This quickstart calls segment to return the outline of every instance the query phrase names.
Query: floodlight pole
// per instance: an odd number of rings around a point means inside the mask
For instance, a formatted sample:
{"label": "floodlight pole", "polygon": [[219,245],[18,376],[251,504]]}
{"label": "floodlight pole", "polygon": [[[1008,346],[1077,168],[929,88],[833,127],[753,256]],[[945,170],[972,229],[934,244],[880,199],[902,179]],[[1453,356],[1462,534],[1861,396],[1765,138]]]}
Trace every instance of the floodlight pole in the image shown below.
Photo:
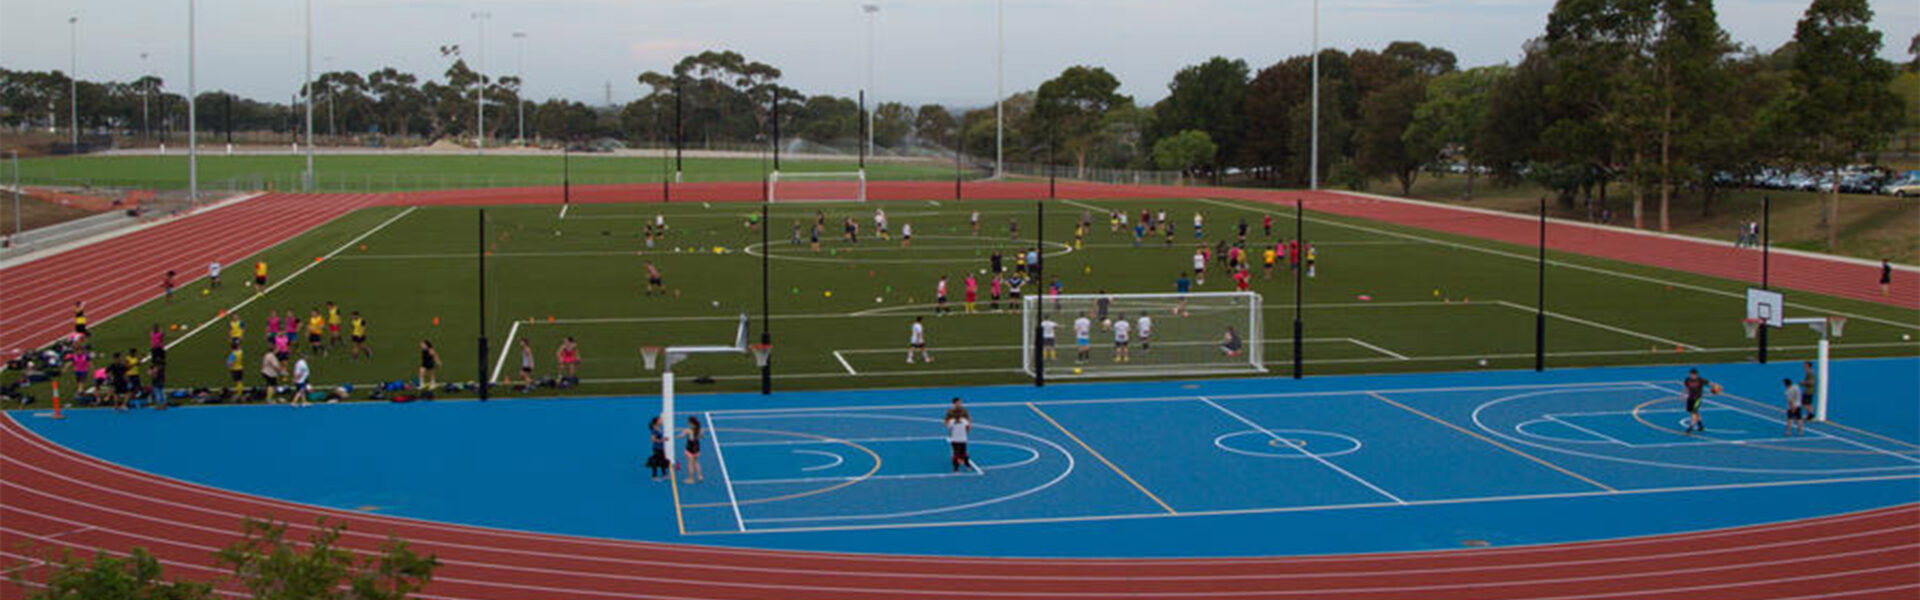
{"label": "floodlight pole", "polygon": [[681,76],[676,73],[674,84],[674,130],[673,137],[674,145],[673,182],[678,183],[681,179],[683,171],[683,148],[684,143],[683,98]]}
{"label": "floodlight pole", "polygon": [[[858,109],[860,113],[858,126],[862,129],[860,138],[865,139],[870,129],[870,123],[866,106],[866,89],[858,92]],[[864,172],[866,164],[866,159],[868,148],[866,144],[860,143],[858,150],[858,169]]]}
{"label": "floodlight pole", "polygon": [[[313,191],[315,175],[313,154],[314,150],[313,138],[314,132],[314,81],[312,69],[312,0],[305,0],[305,76],[302,88],[305,93],[305,151],[306,169],[303,175],[303,191],[309,192]],[[231,131],[231,122],[227,126]]]}
{"label": "floodlight pole", "polygon": [[78,141],[79,127],[77,116],[77,27],[78,17],[72,15],[69,19],[70,29],[70,68],[69,73],[71,114],[70,118],[71,152],[75,155],[79,155],[79,145]]}
{"label": "floodlight pole", "polygon": [[[1769,289],[1770,279],[1770,195],[1763,195],[1762,244],[1762,273],[1761,290]],[[1766,364],[1768,360],[1768,327],[1763,326],[1758,329],[1757,342],[1757,359],[1760,364]],[[1824,376],[1821,381],[1821,389],[1825,388]]]}
{"label": "floodlight pole", "polygon": [[[1004,175],[1004,111],[1003,107],[1004,93],[1004,0],[996,0],[996,98],[995,102],[996,120],[996,153],[994,167],[994,179],[998,182]],[[963,127],[960,135],[965,136]]]}
{"label": "floodlight pole", "polygon": [[525,131],[524,110],[526,102],[523,96],[525,83],[524,76],[524,46],[527,36],[526,32],[512,32],[512,38],[518,40],[516,77],[519,81],[516,95],[516,106],[518,114],[518,139],[520,144],[524,146],[527,142]]}
{"label": "floodlight pole", "polygon": [[1319,22],[1319,0],[1315,0],[1312,9],[1312,65],[1311,106],[1310,167],[1310,190],[1318,190],[1319,139],[1320,131],[1320,67]]}
{"label": "floodlight pole", "polygon": [[18,155],[18,150],[11,150],[11,155],[14,204],[15,224],[13,240],[17,242],[23,228],[22,223],[23,213],[21,212],[22,208]]}
{"label": "floodlight pole", "polygon": [[478,290],[479,324],[478,353],[479,384],[478,395],[480,401],[484,402],[488,400],[491,377],[488,366],[490,351],[487,330],[486,291],[486,248],[488,240],[486,224],[486,209],[482,208],[478,214],[478,236],[477,243],[479,285]]}
{"label": "floodlight pole", "polygon": [[476,87],[476,153],[484,154],[485,146],[484,112],[486,77],[485,65],[486,57],[486,51],[485,22],[491,18],[491,12],[480,11],[472,13],[472,19],[476,21],[479,50],[479,55],[476,59],[478,80]]}
{"label": "floodlight pole", "polygon": [[[1295,268],[1295,305],[1292,336],[1293,340],[1292,377],[1297,380],[1303,377],[1304,328],[1303,323],[1303,268]],[[1296,253],[1304,251],[1304,218],[1303,199],[1296,198]]]}
{"label": "floodlight pole", "polygon": [[1535,363],[1534,369],[1537,373],[1545,370],[1545,326],[1546,322],[1545,311],[1547,227],[1547,211],[1546,196],[1542,195],[1539,202],[1539,231],[1537,300],[1536,309]]}
{"label": "floodlight pole", "polygon": [[196,0],[188,0],[189,16],[188,22],[189,36],[188,56],[189,60],[188,94],[189,148],[189,181],[190,203],[197,207],[198,203],[197,159],[197,88],[196,75],[197,71],[196,46]]}
{"label": "floodlight pole", "polygon": [[[151,142],[151,136],[149,103],[151,95],[151,86],[149,79],[146,85],[142,87],[142,130],[143,132],[142,137]],[[147,52],[141,52],[140,55],[142,62],[142,70],[145,75],[151,77],[151,71],[146,62],[149,55]]]}
{"label": "floodlight pole", "polygon": [[[868,17],[867,22],[867,90],[873,90],[875,81],[874,77],[876,16],[880,9],[879,5],[871,4],[864,4],[861,8]],[[876,110],[865,115],[867,129],[864,142],[868,152],[872,152],[873,148],[875,114],[879,105],[877,95],[874,102]]]}

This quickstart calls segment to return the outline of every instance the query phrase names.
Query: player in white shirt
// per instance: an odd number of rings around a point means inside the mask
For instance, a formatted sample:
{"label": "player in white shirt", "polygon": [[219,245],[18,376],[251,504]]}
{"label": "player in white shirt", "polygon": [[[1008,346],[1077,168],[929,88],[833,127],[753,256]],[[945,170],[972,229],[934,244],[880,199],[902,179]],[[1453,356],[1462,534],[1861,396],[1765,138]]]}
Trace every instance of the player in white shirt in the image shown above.
{"label": "player in white shirt", "polygon": [[1114,362],[1130,362],[1129,346],[1130,338],[1129,332],[1131,326],[1122,314],[1119,319],[1113,323],[1113,331],[1115,351]]}
{"label": "player in white shirt", "polygon": [[1092,322],[1087,313],[1083,312],[1079,317],[1074,320],[1073,325],[1078,353],[1077,362],[1084,362],[1088,360],[1090,355],[1090,350]]}
{"label": "player in white shirt", "polygon": [[969,223],[974,236],[979,235],[980,211],[976,209],[971,212]]}
{"label": "player in white shirt", "polygon": [[914,352],[917,350],[927,363],[933,362],[927,347],[926,335],[921,316],[916,316],[910,327],[910,345],[906,361],[909,365],[914,363]]}
{"label": "player in white shirt", "polygon": [[913,229],[911,223],[904,223],[902,227],[902,247],[909,247],[911,244],[913,233]]}
{"label": "player in white shirt", "polygon": [[1041,343],[1043,350],[1045,359],[1049,361],[1057,359],[1056,336],[1056,332],[1059,325],[1051,318],[1046,318],[1041,323]]}
{"label": "player in white shirt", "polygon": [[883,240],[890,240],[887,218],[883,210],[876,209],[873,219],[879,237]]}
{"label": "player in white shirt", "polygon": [[310,383],[310,368],[304,356],[297,360],[293,370],[294,386],[293,392],[294,396],[292,406],[298,407],[309,406],[310,402],[307,397]]}
{"label": "player in white shirt", "polygon": [[1204,285],[1207,266],[1207,262],[1204,250],[1196,249],[1192,258],[1192,264],[1195,276],[1195,285]]}
{"label": "player in white shirt", "polygon": [[1204,223],[1202,213],[1196,212],[1193,219],[1195,239],[1198,240],[1203,238],[1203,233],[1204,229],[1203,224]]}
{"label": "player in white shirt", "polygon": [[1151,317],[1146,314],[1142,314],[1137,321],[1136,334],[1143,352],[1149,352],[1153,323]]}

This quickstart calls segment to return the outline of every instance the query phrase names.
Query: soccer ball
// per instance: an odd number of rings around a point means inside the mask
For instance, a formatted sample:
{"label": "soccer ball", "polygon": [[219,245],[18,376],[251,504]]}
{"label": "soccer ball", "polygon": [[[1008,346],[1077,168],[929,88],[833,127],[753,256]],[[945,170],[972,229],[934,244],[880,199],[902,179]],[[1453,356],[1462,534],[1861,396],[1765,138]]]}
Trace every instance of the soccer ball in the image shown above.
{"label": "soccer ball", "polygon": [[716,300],[711,302],[713,307],[718,308],[720,305],[719,301]]}
{"label": "soccer ball", "polygon": [[1072,372],[1074,373],[1072,374],[1078,375],[1082,373],[1082,369],[1078,367],[1074,367]]}
{"label": "soccer ball", "polygon": [[1484,367],[1488,365],[1488,361],[1485,359],[1479,359],[1478,361],[1478,365],[1482,367]]}

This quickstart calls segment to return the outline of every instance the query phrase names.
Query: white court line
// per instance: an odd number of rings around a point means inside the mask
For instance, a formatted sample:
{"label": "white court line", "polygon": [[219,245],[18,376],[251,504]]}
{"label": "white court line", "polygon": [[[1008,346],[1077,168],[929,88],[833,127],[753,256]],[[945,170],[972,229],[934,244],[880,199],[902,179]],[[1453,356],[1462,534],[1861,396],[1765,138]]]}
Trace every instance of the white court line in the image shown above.
{"label": "white court line", "polygon": [[1356,338],[1346,338],[1347,341],[1373,351],[1390,356],[1398,360],[1411,360],[1407,356],[1364,341]]}
{"label": "white court line", "polygon": [[509,333],[501,350],[501,353],[493,368],[489,383],[496,383],[499,381],[504,363],[511,354],[513,349],[513,345],[521,322],[516,320],[510,328]]}
{"label": "white court line", "polygon": [[849,375],[860,375],[849,363],[839,350],[832,351],[833,355],[845,369]]}
{"label": "white court line", "polygon": [[1406,501],[1362,478],[1332,463],[1325,458],[1289,443],[1282,437],[1246,418],[1219,405],[1206,397],[1196,397],[1202,402],[1254,429],[1267,434],[1282,445],[1293,448],[1302,454],[1390,499],[1395,503],[1401,505],[1407,505]]}
{"label": "white court line", "polygon": [[807,483],[834,483],[850,481],[933,479],[956,477],[979,477],[981,473],[952,472],[948,473],[915,473],[884,475],[866,476],[853,475],[847,476],[831,476],[741,480],[735,483],[742,485],[761,485]]}
{"label": "white court line", "polygon": [[800,449],[793,449],[792,452],[797,453],[815,454],[832,458],[832,462],[825,464],[808,467],[802,467],[800,470],[804,472],[823,470],[832,468],[844,463],[844,457],[838,454],[818,450]]}
{"label": "white court line", "polygon": [[[226,313],[233,313],[256,300],[262,298],[299,277],[310,270],[415,211],[419,206],[409,206],[398,214],[379,224],[322,256],[320,261],[308,263],[300,269],[270,286],[264,291],[251,295],[227,309]],[[167,344],[165,348],[170,350],[205,329],[221,321],[223,317],[217,316],[206,321]]]}
{"label": "white court line", "polygon": [[[1372,233],[1379,235],[1409,239],[1446,247],[1468,250],[1535,263],[1540,260],[1537,255],[1511,252],[1485,247],[1318,218],[1305,217],[1306,221]],[[1705,287],[1697,285],[1616,271],[1550,259],[1546,263],[1556,267],[1585,271],[1603,275],[1690,290],[1730,298],[1745,298],[1744,294]],[[1920,330],[1920,323],[1906,323],[1809,305],[1801,302],[1799,305],[1816,312],[1820,312],[1909,329]],[[1231,203],[1207,198],[1192,198],[1193,201],[1249,211],[1260,214],[1292,215],[1292,211],[1267,210],[1265,206],[1255,206]],[[1638,265],[1653,269],[1674,270],[1650,265]],[[1587,257],[1596,260],[1610,260],[1597,257]],[[1413,229],[1418,227],[1401,225]]]}
{"label": "white court line", "polygon": [[721,443],[718,439],[717,432],[719,428],[712,418],[711,413],[703,413],[709,426],[708,435],[712,440],[716,459],[721,470],[723,481],[736,522],[738,529],[742,532],[746,532],[739,504],[735,495],[734,486],[724,459]]}
{"label": "white court line", "polygon": [[[1697,351],[1705,349],[1699,346],[1614,326],[1553,311],[1541,311],[1547,316],[1571,322],[1652,341],[1672,346],[1681,347]],[[1494,300],[1495,304],[1530,313],[1536,312],[1534,308],[1503,300]]]}
{"label": "white court line", "polygon": [[[1865,444],[1848,438],[1837,436],[1830,436],[1835,440],[1864,449],[1912,463],[1920,464],[1920,458],[1897,453],[1881,448]],[[1722,403],[1708,400],[1709,403],[1780,425],[1784,427],[1785,421]],[[1646,387],[1664,392],[1671,393],[1676,392],[1659,384],[1645,383]]]}
{"label": "white court line", "polygon": [[[1543,420],[1554,422],[1578,431],[1581,431],[1598,439],[1623,446],[1632,446],[1625,442],[1613,437],[1585,427],[1566,421],[1559,419],[1556,414],[1543,415]],[[1520,427],[1516,425],[1515,430],[1520,432]]]}

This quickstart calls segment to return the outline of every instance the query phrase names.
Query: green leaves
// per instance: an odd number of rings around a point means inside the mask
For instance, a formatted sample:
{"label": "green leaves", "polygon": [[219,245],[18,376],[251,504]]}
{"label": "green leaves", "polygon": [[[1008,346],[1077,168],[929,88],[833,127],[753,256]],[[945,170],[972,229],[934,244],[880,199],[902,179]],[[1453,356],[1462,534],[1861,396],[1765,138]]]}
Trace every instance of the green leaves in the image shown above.
{"label": "green leaves", "polygon": [[1200,166],[1212,164],[1219,149],[1206,132],[1195,130],[1186,130],[1177,134],[1162,138],[1153,145],[1153,157],[1156,167],[1165,170],[1190,171]]}

